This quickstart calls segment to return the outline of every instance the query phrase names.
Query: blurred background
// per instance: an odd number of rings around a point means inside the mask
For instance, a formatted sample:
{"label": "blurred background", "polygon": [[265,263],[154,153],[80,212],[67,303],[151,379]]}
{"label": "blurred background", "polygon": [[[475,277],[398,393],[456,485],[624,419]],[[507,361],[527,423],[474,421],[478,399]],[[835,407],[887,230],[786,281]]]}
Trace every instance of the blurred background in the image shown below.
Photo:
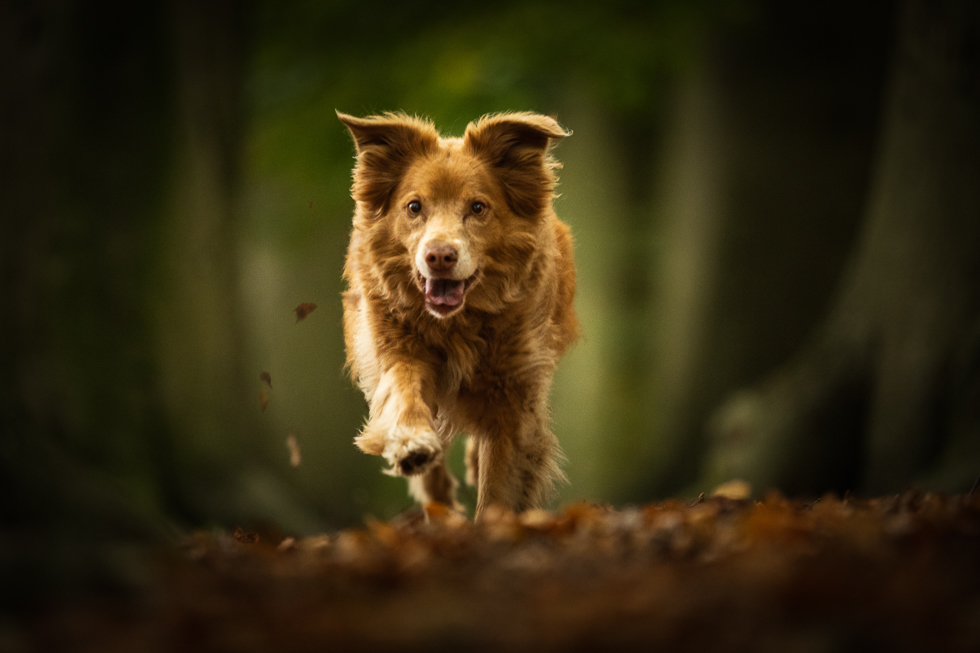
{"label": "blurred background", "polygon": [[[530,110],[553,115],[574,134],[554,151],[564,165],[556,208],[575,235],[579,281],[577,307],[585,335],[557,372],[553,393],[554,428],[569,459],[557,503],[585,499],[622,505],[701,493],[732,477],[795,494],[898,491],[909,484],[965,492],[980,473],[980,321],[978,317],[978,63],[977,8],[970,2],[707,0],[456,2],[193,2],[180,0],[55,2],[5,1],[0,12],[0,270],[0,493],[5,551],[30,551],[41,541],[69,563],[88,539],[162,537],[201,528],[273,528],[299,536],[348,526],[370,514],[386,520],[411,506],[403,480],[380,475],[382,463],[352,445],[367,407],[342,370],[341,272],[353,208],[348,189],[354,149],[334,110],[361,116],[395,109],[430,117],[444,134],[461,135],[468,122],[495,110]],[[300,322],[292,310],[304,301],[319,307]],[[290,435],[302,453],[299,466],[291,465]],[[450,459],[461,476],[461,446]]]}

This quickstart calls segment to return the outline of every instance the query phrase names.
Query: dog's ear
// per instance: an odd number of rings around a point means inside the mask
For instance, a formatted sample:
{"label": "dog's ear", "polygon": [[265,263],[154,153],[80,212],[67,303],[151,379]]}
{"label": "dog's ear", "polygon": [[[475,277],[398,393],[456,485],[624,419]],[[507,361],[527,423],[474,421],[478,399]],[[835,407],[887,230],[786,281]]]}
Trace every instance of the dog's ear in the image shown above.
{"label": "dog's ear", "polygon": [[357,163],[353,172],[352,194],[355,200],[367,206],[372,213],[379,215],[387,211],[391,196],[412,160],[429,152],[438,146],[438,134],[430,123],[402,114],[388,113],[383,115],[360,118],[337,112],[337,117],[346,125],[353,138],[357,155]]}
{"label": "dog's ear", "polygon": [[511,209],[520,216],[531,217],[537,216],[553,198],[557,181],[554,170],[561,166],[549,155],[549,146],[552,142],[569,135],[553,118],[533,113],[511,113],[487,116],[467,126],[464,139],[467,147],[475,154],[488,162],[493,168],[503,188]]}

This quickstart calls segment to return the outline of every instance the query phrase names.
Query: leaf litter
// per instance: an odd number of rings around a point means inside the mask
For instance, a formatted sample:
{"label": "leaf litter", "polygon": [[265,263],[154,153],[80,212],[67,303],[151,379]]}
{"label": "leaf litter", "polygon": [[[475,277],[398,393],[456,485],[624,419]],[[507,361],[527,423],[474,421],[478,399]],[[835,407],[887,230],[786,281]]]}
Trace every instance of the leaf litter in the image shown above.
{"label": "leaf litter", "polygon": [[[478,524],[446,506],[432,505],[383,521],[367,517],[363,526],[307,537],[245,533],[199,533],[189,538],[181,556],[163,556],[162,593],[142,611],[128,611],[98,643],[117,642],[116,651],[138,634],[159,645],[145,650],[267,650],[372,649],[384,646],[437,650],[452,648],[555,650],[645,646],[694,651],[767,650],[980,650],[980,496],[911,493],[863,500],[826,495],[818,501],[795,501],[772,492],[761,501],[710,495],[695,503],[674,500],[620,509],[593,503],[576,503],[557,511],[534,510],[520,515],[491,509]],[[93,637],[90,630],[76,629],[72,643]]]}

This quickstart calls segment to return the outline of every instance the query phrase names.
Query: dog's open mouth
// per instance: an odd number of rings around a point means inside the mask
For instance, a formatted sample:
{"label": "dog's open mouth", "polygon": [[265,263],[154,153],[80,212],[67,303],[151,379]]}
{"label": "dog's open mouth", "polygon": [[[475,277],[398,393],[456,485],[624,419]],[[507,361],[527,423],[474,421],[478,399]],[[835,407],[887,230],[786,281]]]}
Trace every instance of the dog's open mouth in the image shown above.
{"label": "dog's open mouth", "polygon": [[438,315],[446,316],[454,312],[462,305],[467,291],[477,277],[476,273],[466,279],[436,278],[427,278],[418,272],[418,281],[422,287],[427,308]]}

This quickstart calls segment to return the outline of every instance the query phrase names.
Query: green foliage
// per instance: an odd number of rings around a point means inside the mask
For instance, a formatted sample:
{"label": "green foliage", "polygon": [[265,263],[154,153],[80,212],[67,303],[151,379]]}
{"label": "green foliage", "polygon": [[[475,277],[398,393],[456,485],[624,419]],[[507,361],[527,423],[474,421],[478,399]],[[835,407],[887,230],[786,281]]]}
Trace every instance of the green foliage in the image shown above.
{"label": "green foliage", "polygon": [[330,173],[349,167],[350,146],[333,116],[336,108],[356,115],[398,110],[430,116],[439,126],[459,134],[467,121],[488,112],[522,109],[554,114],[572,92],[596,98],[612,112],[643,113],[663,94],[663,81],[690,66],[696,57],[700,36],[708,22],[740,16],[742,4],[724,0],[638,2],[625,0],[604,3],[545,0],[468,5],[459,2],[401,3],[373,0],[355,3],[261,3],[258,8],[249,100],[254,118],[249,158],[257,175],[317,180],[330,184],[330,196],[337,196],[344,178]]}

